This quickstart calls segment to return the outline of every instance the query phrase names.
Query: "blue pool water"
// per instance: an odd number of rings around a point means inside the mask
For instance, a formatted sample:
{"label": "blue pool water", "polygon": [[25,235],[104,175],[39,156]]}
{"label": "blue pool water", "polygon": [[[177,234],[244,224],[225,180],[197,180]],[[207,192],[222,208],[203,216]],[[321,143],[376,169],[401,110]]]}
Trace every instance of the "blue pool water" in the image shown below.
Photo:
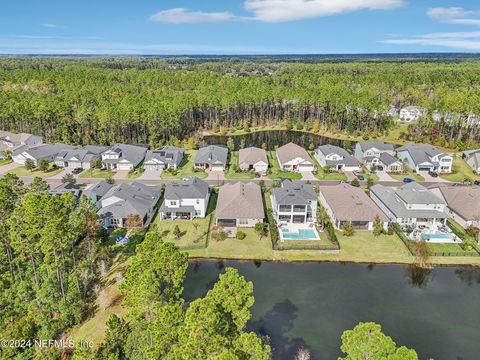
{"label": "blue pool water", "polygon": [[452,237],[448,234],[444,234],[438,233],[440,234],[422,234],[421,237],[423,240],[436,239],[449,239]]}
{"label": "blue pool water", "polygon": [[311,229],[301,229],[297,232],[289,232],[287,228],[282,230],[282,235],[284,239],[306,239],[310,240],[310,239],[314,240],[318,238],[317,237],[315,231]]}

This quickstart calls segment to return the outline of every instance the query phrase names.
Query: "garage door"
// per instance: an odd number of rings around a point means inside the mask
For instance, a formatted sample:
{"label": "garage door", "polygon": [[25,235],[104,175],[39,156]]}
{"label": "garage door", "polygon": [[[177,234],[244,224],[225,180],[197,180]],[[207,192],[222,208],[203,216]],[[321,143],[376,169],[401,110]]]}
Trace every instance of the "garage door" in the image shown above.
{"label": "garage door", "polygon": [[144,165],[144,169],[146,170],[155,171],[160,171],[161,169],[160,165],[155,165],[151,164],[149,165]]}
{"label": "garage door", "polygon": [[211,167],[211,171],[223,171],[223,166],[218,165],[214,165]]}
{"label": "garage door", "polygon": [[312,165],[299,165],[298,170],[299,171],[301,172],[314,171],[314,166]]}
{"label": "garage door", "polygon": [[130,164],[118,164],[118,168],[116,169],[121,170],[130,170],[132,168]]}

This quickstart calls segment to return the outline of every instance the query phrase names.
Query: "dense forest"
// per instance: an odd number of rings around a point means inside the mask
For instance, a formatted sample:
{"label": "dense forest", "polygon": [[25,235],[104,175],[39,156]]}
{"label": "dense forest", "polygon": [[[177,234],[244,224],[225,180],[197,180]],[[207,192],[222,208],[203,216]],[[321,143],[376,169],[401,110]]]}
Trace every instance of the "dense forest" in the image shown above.
{"label": "dense forest", "polygon": [[132,58],[128,57],[44,58],[40,57],[0,58],[0,129],[38,133],[48,141],[60,141],[77,144],[94,143],[110,144],[116,142],[147,143],[154,146],[186,137],[201,129],[228,128],[243,128],[285,124],[292,121],[301,123],[307,129],[315,126],[325,130],[364,134],[381,134],[391,129],[393,121],[385,115],[391,105],[399,107],[414,105],[433,111],[458,114],[458,118],[449,122],[423,121],[411,131],[428,137],[439,137],[448,142],[480,142],[480,126],[467,126],[466,119],[470,113],[480,114],[480,61],[475,59],[360,59],[333,60],[248,58]]}

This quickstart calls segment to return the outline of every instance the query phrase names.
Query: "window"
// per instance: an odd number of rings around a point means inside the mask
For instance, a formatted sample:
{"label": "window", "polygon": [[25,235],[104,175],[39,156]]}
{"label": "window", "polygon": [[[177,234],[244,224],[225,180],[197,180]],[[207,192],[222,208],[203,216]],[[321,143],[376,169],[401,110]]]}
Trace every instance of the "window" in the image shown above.
{"label": "window", "polygon": [[282,212],[290,212],[291,210],[291,205],[280,205],[279,207],[279,211]]}
{"label": "window", "polygon": [[195,214],[196,216],[200,216],[201,215],[201,211],[199,210],[195,210]]}
{"label": "window", "polygon": [[200,204],[200,200],[198,198],[196,201],[197,206],[198,205]]}
{"label": "window", "polygon": [[177,206],[177,201],[171,200],[170,203],[171,206]]}
{"label": "window", "polygon": [[305,205],[294,205],[293,210],[295,212],[304,212],[305,210]]}
{"label": "window", "polygon": [[248,223],[248,219],[241,218],[240,220],[239,218],[239,224],[242,225],[247,225]]}

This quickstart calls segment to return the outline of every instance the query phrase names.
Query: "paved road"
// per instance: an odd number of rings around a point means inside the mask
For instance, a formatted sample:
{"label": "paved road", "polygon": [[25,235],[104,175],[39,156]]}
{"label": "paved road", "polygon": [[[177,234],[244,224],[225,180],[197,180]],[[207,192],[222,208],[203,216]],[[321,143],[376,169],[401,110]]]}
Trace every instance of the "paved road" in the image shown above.
{"label": "paved road", "polygon": [[0,175],[5,173],[18,167],[23,166],[23,165],[18,164],[11,162],[11,163],[1,166],[0,167]]}

